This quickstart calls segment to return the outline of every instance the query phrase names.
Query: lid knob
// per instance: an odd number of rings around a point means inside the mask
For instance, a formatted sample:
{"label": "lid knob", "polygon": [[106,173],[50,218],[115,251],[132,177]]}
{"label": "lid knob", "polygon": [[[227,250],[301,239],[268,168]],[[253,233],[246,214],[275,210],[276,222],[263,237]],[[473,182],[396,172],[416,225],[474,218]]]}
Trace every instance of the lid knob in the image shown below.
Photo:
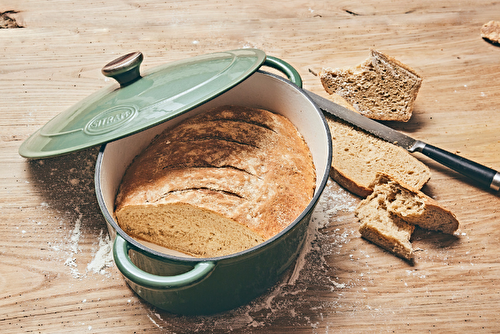
{"label": "lid knob", "polygon": [[139,68],[143,60],[143,54],[140,52],[132,52],[116,59],[112,61],[107,64],[102,68],[102,72],[105,76],[114,78],[122,87],[127,85],[135,81],[141,77]]}

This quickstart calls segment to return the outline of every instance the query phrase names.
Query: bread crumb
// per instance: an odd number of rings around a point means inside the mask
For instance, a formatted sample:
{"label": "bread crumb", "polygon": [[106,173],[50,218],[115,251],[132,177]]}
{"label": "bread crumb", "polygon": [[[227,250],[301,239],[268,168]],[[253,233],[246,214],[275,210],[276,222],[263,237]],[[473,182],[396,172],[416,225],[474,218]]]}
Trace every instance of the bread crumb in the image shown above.
{"label": "bread crumb", "polygon": [[500,22],[498,21],[493,21],[493,20],[484,24],[481,28],[481,37],[486,40],[492,43],[497,44],[500,42]]}

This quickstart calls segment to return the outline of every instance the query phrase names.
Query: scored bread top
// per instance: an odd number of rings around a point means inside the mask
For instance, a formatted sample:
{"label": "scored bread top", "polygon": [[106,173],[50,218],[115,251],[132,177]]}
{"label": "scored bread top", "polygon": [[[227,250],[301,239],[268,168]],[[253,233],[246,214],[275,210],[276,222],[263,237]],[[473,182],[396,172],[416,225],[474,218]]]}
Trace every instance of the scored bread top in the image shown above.
{"label": "scored bread top", "polygon": [[267,239],[278,233],[296,219],[309,203],[313,196],[315,188],[315,171],[310,152],[301,135],[292,123],[283,116],[264,110],[238,106],[223,106],[190,118],[157,136],[146,150],[136,157],[124,176],[116,200],[116,212],[129,205],[156,205],[164,203],[187,203],[215,212],[240,223]]}

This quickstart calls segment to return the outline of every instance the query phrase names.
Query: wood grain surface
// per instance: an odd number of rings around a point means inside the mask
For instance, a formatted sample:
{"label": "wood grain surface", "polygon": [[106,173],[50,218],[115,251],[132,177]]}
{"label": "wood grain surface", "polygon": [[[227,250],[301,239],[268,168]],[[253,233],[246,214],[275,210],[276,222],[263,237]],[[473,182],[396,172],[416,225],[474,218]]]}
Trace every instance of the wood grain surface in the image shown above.
{"label": "wood grain surface", "polygon": [[[247,306],[211,317],[182,317],[156,309],[135,296],[110,260],[106,226],[95,199],[93,177],[97,148],[41,161],[29,161],[17,155],[21,142],[50,119],[93,92],[111,83],[99,72],[102,66],[120,55],[137,50],[145,55],[143,68],[206,53],[247,47],[258,48],[291,64],[302,74],[305,88],[324,95],[317,73],[321,68],[352,66],[366,59],[371,47],[399,59],[419,72],[424,79],[411,121],[389,126],[500,171],[500,47],[481,39],[480,27],[489,20],[500,20],[500,2],[491,1],[373,1],[238,1],[141,1],[127,0],[81,1],[0,0],[0,10],[19,25],[0,30],[0,333],[194,333],[359,333],[372,332],[491,333],[500,331],[500,240],[499,193],[480,188],[465,178],[421,156],[416,156],[431,167],[433,177],[423,190],[455,213],[461,224],[459,232],[452,237],[417,229],[413,243],[418,250],[412,266],[360,238],[353,210],[359,199],[330,182],[312,220],[306,247],[295,266],[275,287]],[[3,15],[0,23],[9,21]]]}

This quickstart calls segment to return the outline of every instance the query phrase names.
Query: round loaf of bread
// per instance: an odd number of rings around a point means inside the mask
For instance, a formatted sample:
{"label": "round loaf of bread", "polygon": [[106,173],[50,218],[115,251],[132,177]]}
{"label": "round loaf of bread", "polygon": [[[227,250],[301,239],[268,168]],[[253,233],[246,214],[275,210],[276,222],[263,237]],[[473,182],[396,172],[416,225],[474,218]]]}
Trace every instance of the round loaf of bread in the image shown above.
{"label": "round loaf of bread", "polygon": [[130,236],[196,257],[212,257],[232,254],[252,247],[276,235],[294,221],[307,206],[313,197],[315,186],[315,170],[309,149],[295,126],[283,116],[264,110],[238,106],[222,106],[188,119],[158,135],[146,149],[134,159],[123,177],[115,203],[115,213],[119,225]]}

